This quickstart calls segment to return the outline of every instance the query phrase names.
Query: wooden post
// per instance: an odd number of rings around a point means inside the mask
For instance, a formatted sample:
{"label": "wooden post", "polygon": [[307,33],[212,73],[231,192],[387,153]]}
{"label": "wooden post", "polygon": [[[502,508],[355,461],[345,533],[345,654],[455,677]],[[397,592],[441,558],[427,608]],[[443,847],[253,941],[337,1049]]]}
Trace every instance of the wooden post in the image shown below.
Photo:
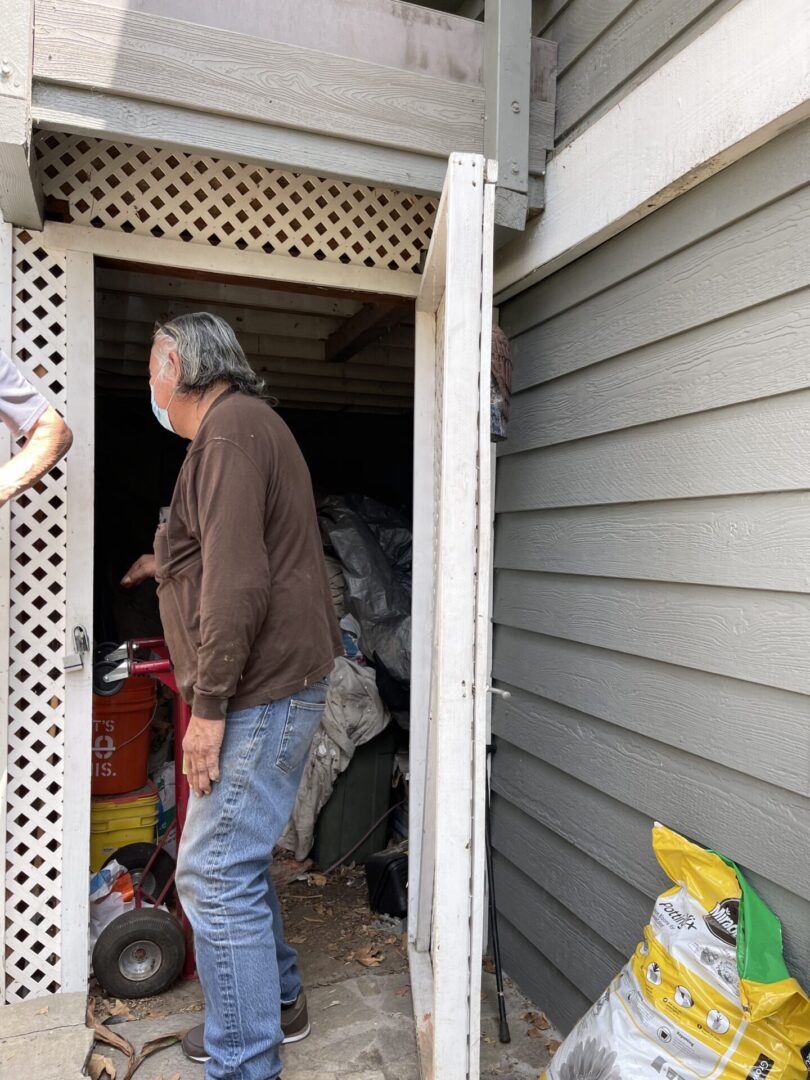
{"label": "wooden post", "polygon": [[0,0],[0,26],[2,30],[2,42],[0,46],[0,212],[7,223],[38,229],[42,227],[42,191],[37,179],[31,144],[32,133],[31,110],[33,43],[33,0]]}
{"label": "wooden post", "polygon": [[91,647],[81,668],[65,673],[64,772],[69,781],[62,809],[63,836],[61,989],[64,993],[86,989],[88,908],[87,843],[90,827],[93,607],[95,392],[94,307],[93,255],[88,252],[66,252],[66,335],[67,403],[66,418],[74,433],[74,443],[67,457],[66,652],[74,652],[73,628],[83,627]]}
{"label": "wooden post", "polygon": [[484,128],[484,151],[486,158],[498,161],[499,179],[496,190],[495,223],[513,231],[523,231],[528,210],[530,109],[531,103],[531,0],[487,0],[484,21],[484,81],[486,100]]}

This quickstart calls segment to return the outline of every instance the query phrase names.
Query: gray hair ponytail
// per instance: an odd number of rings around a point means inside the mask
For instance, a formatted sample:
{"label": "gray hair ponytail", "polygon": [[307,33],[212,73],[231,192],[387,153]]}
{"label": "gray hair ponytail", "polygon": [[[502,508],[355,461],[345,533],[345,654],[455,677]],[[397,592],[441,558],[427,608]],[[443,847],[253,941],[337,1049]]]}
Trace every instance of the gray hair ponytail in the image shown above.
{"label": "gray hair ponytail", "polygon": [[265,385],[251,367],[230,325],[219,316],[206,312],[185,314],[156,325],[153,336],[155,344],[165,338],[180,358],[181,373],[178,388],[179,393],[200,394],[213,384],[223,381],[242,393],[266,398]]}

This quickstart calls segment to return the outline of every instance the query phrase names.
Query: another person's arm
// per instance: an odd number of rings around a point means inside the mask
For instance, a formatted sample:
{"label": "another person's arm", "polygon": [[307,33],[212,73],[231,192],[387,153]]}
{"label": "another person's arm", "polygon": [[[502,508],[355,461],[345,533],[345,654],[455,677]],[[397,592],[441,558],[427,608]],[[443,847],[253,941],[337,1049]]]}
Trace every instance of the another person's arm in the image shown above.
{"label": "another person's arm", "polygon": [[8,462],[0,467],[0,506],[31,487],[54,467],[70,448],[73,438],[71,430],[56,410],[49,406],[35,422],[29,433],[24,447]]}
{"label": "another person's arm", "polygon": [[36,483],[66,454],[72,443],[72,433],[62,418],[34,388],[16,367],[5,352],[0,349],[0,417],[16,439],[27,438],[24,447],[7,463],[0,467],[0,506]]}

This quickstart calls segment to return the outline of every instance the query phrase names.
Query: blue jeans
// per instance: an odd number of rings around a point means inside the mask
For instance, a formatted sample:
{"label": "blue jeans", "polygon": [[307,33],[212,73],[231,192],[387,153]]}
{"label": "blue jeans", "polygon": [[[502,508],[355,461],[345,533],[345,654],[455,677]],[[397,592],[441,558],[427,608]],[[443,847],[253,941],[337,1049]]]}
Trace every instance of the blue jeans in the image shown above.
{"label": "blue jeans", "polygon": [[269,872],[274,845],[290,816],[310,745],[323,713],[327,687],[325,680],[281,701],[228,714],[220,759],[221,779],[207,796],[191,798],[179,853],[176,884],[180,898],[194,931],[197,966],[205,998],[205,1048],[211,1059],[205,1070],[206,1080],[274,1080],[282,1069],[278,1050],[281,1043],[280,1004],[294,1002],[301,988],[296,952],[284,940],[279,902]]}

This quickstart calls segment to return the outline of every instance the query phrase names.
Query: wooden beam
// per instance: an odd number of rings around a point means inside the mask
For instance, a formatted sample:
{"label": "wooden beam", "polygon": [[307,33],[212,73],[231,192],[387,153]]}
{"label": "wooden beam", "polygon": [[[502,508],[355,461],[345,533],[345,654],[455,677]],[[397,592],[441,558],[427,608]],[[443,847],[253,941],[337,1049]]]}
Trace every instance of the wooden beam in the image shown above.
{"label": "wooden beam", "polygon": [[97,284],[108,294],[118,292],[130,295],[163,297],[169,303],[175,300],[194,300],[200,304],[219,303],[258,308],[264,311],[294,312],[348,318],[362,308],[359,303],[333,296],[292,292],[267,287],[214,280],[132,271],[113,266],[104,268],[97,276]]}
{"label": "wooden beam", "polygon": [[368,305],[334,330],[326,340],[325,347],[325,360],[334,364],[346,362],[366,346],[378,340],[385,329],[394,326],[403,319],[403,311],[399,305]]}
{"label": "wooden beam", "polygon": [[32,151],[31,91],[31,73],[33,49],[33,0],[0,0],[0,25],[2,29],[2,46],[0,50],[0,214],[7,223],[39,230],[43,221],[43,196]]}
{"label": "wooden beam", "polygon": [[546,205],[544,213],[529,225],[525,234],[502,250],[496,266],[495,290],[498,303],[547,276],[810,116],[810,9],[805,0],[740,0],[708,29],[649,76],[575,140],[550,159],[546,174]]}
{"label": "wooden beam", "polygon": [[298,172],[424,194],[440,193],[447,164],[444,158],[286,128],[231,116],[227,117],[183,107],[132,99],[121,95],[33,81],[32,117],[40,129],[90,135],[114,141],[123,141],[221,157]]}
{"label": "wooden beam", "polygon": [[169,268],[184,268],[235,276],[312,286],[322,286],[332,291],[362,292],[384,296],[415,298],[419,285],[419,276],[413,273],[278,255],[191,243],[163,238],[157,238],[55,222],[46,222],[44,226],[47,241],[60,250],[85,250],[105,258],[146,263]]}
{"label": "wooden beam", "polygon": [[248,35],[106,6],[89,0],[43,0],[37,6],[34,75],[41,80],[107,92],[354,140],[361,131],[363,142],[446,157],[455,150],[480,150],[483,92],[477,87],[284,43],[257,40]]}
{"label": "wooden beam", "polygon": [[530,0],[488,0],[485,11],[484,30],[484,76],[486,95],[486,111],[484,125],[484,153],[487,158],[498,162],[499,172],[495,203],[496,225],[520,232],[525,226],[528,208],[530,107],[531,99],[531,15]]}

